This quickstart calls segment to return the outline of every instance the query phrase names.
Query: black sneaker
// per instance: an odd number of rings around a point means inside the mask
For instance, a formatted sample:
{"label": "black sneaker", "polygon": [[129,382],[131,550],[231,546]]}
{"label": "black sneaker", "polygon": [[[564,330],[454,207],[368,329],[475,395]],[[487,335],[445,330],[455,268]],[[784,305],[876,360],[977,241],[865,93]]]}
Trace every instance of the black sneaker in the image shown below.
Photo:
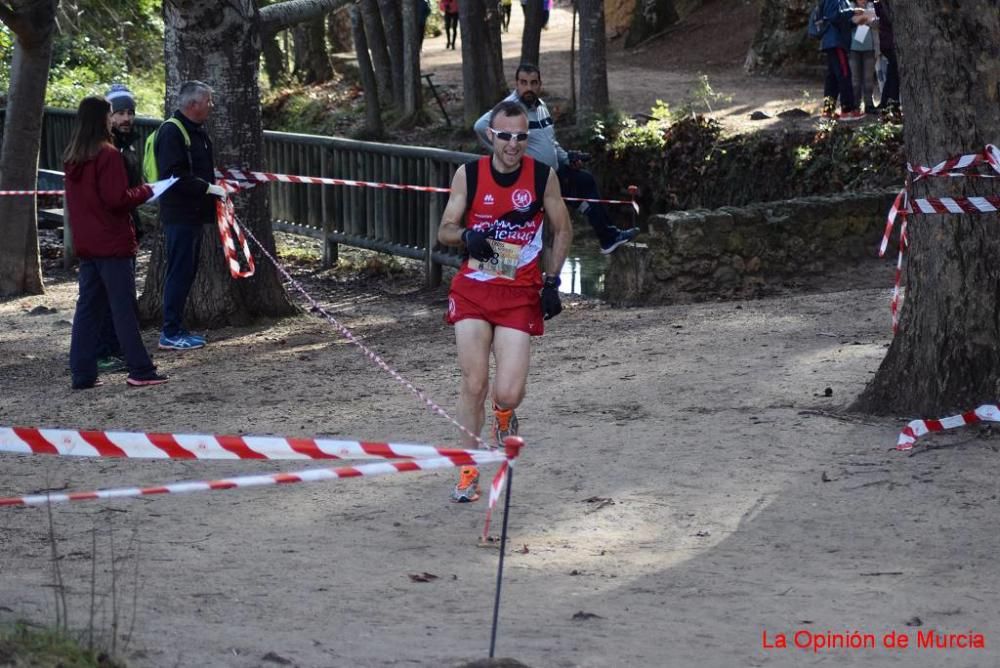
{"label": "black sneaker", "polygon": [[89,389],[103,385],[103,381],[96,378],[82,381],[74,381],[71,386],[73,390],[82,390]]}
{"label": "black sneaker", "polygon": [[620,246],[633,240],[638,236],[640,232],[638,228],[630,228],[625,230],[619,230],[614,238],[607,244],[601,244],[601,252],[606,255],[612,253]]}
{"label": "black sneaker", "polygon": [[135,376],[129,375],[126,380],[126,383],[130,386],[137,387],[141,387],[166,383],[168,380],[168,376],[154,372],[149,373],[141,376]]}

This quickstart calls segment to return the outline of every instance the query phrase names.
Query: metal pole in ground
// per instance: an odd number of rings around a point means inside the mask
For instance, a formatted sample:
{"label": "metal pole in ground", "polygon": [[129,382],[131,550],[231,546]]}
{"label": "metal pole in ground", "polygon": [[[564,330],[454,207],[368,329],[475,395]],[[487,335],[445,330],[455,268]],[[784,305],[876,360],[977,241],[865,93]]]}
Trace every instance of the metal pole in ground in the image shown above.
{"label": "metal pole in ground", "polygon": [[513,476],[513,465],[524,443],[523,439],[512,435],[504,440],[505,452],[507,459],[506,487],[498,566],[489,655],[490,659],[494,658],[496,640],[498,625],[498,620],[507,532],[509,509]]}

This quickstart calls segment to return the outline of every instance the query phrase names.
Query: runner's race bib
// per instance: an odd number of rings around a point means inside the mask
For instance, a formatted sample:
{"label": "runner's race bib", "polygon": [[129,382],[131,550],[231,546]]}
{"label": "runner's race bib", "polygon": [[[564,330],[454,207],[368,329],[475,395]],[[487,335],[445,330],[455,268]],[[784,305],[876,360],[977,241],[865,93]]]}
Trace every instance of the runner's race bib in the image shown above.
{"label": "runner's race bib", "polygon": [[488,242],[497,255],[489,261],[478,261],[477,270],[492,275],[511,280],[515,278],[521,250],[521,246],[489,238]]}

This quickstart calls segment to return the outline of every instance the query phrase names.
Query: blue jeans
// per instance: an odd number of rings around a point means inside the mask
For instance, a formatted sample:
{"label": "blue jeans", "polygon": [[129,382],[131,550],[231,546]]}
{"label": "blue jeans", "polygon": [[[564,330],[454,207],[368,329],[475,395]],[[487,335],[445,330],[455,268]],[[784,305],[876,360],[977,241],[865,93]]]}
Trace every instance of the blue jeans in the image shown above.
{"label": "blue jeans", "polygon": [[182,323],[186,302],[195,278],[203,229],[202,225],[180,224],[167,224],[163,226],[166,244],[166,272],[163,296],[163,322],[162,333],[168,337],[173,338],[181,335],[184,330]]}
{"label": "blue jeans", "polygon": [[98,259],[81,259],[79,271],[79,294],[72,327],[70,354],[70,367],[74,384],[87,384],[97,378],[98,343],[106,312],[110,309],[114,331],[131,376],[142,376],[153,372],[155,368],[141,340],[136,302],[134,262],[133,258],[102,258]]}
{"label": "blue jeans", "polygon": [[[589,171],[571,168],[568,164],[561,165],[557,172],[563,197],[574,197],[590,199],[600,199],[600,195],[595,179]],[[606,246],[613,242],[619,231],[613,226],[605,205],[588,202],[567,202],[568,206],[585,214],[595,232],[602,246]]]}

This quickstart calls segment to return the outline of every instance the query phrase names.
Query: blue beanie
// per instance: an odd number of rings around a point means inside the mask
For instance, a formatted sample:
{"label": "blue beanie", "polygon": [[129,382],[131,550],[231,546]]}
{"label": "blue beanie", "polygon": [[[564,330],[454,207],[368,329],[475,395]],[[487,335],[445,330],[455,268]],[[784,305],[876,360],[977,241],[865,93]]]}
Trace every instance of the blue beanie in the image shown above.
{"label": "blue beanie", "polygon": [[134,94],[123,84],[113,84],[105,97],[110,103],[112,108],[112,112],[116,112],[128,109],[135,110],[136,106]]}

